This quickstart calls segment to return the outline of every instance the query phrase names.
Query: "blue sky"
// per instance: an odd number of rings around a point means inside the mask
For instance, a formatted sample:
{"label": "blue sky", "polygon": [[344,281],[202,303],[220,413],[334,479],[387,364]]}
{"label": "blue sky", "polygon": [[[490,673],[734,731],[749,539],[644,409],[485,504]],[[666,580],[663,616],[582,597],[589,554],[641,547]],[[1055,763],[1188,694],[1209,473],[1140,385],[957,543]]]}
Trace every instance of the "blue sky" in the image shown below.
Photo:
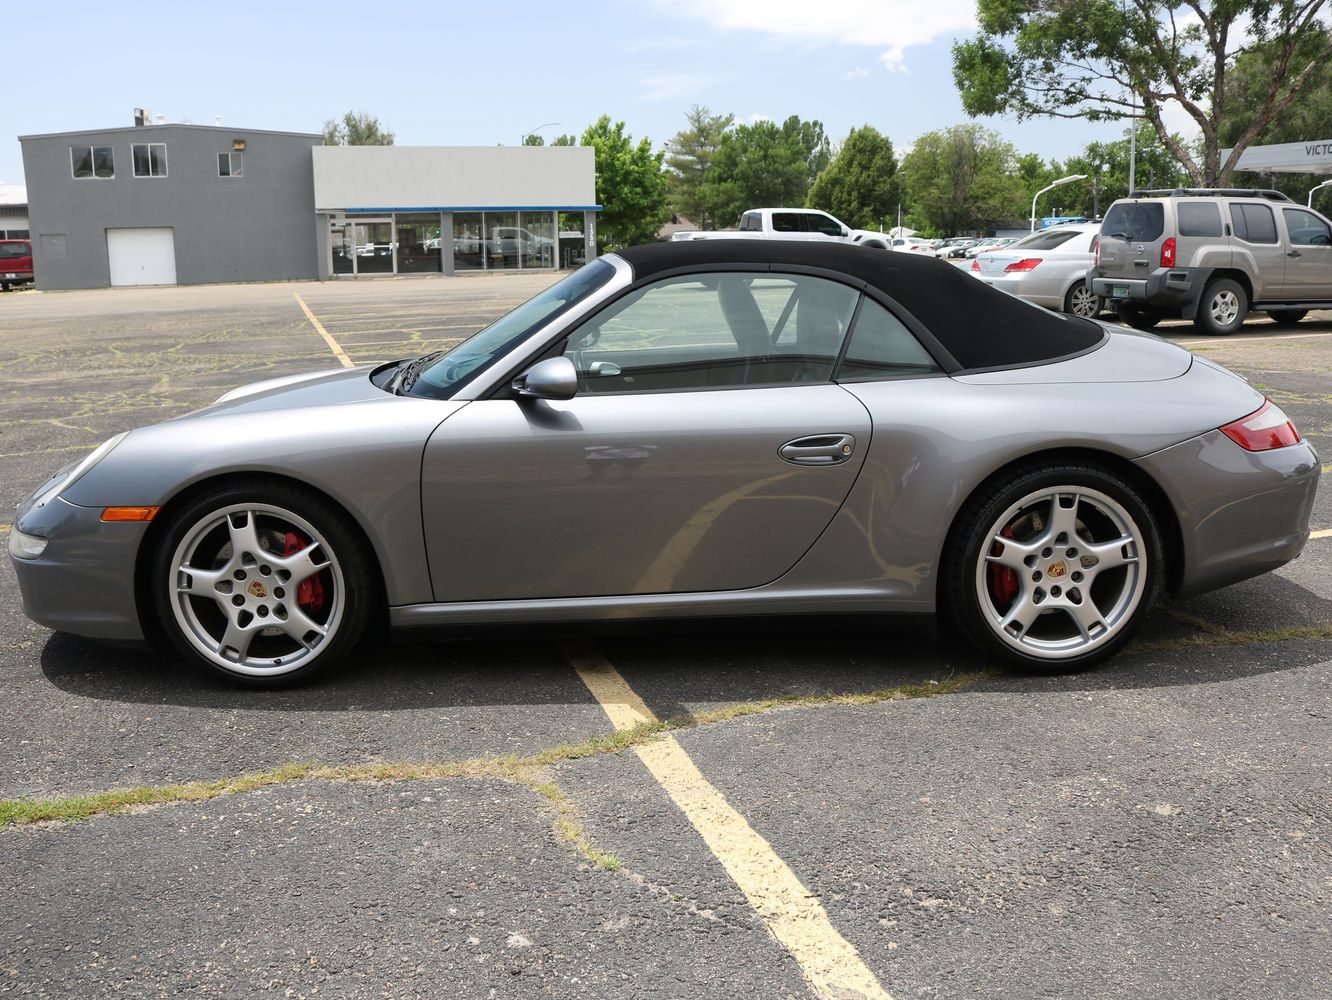
{"label": "blue sky", "polygon": [[[523,133],[549,121],[543,135],[580,131],[603,112],[659,146],[683,126],[683,112],[695,102],[740,118],[819,118],[836,141],[855,125],[873,124],[904,150],[922,132],[966,120],[952,80],[949,47],[955,36],[970,34],[974,0],[650,0],[614,3],[458,2],[252,3],[239,0],[225,4],[25,4],[22,22],[10,21],[27,74],[26,100],[8,100],[0,117],[0,182],[23,182],[18,134],[129,125],[136,105],[177,120],[271,129],[319,131],[323,121],[350,109],[367,109],[395,131],[399,145],[516,144]],[[1088,141],[1115,137],[1114,127],[1083,122],[984,120],[1022,150],[1060,158],[1079,151]]]}

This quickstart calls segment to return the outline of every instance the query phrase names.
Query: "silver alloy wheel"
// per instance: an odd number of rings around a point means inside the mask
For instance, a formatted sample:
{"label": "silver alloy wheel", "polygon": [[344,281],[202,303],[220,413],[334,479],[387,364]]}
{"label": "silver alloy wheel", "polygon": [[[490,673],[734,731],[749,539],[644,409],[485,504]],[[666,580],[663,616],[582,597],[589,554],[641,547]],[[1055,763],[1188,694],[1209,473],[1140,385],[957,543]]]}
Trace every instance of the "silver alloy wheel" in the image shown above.
{"label": "silver alloy wheel", "polygon": [[1209,308],[1211,317],[1218,326],[1225,327],[1234,323],[1239,314],[1239,300],[1235,293],[1226,287],[1213,294]]}
{"label": "silver alloy wheel", "polygon": [[[186,533],[172,556],[168,585],[175,619],[187,641],[205,658],[231,672],[264,677],[282,676],[304,666],[326,649],[341,623],[346,604],[344,576],[332,546],[309,522],[290,511],[263,503],[226,506],[200,519]],[[319,608],[308,598],[315,584],[308,589],[306,605],[300,603],[301,585],[308,580],[318,580]],[[288,555],[281,552],[293,537],[302,546]]]}
{"label": "silver alloy wheel", "polygon": [[1146,547],[1141,530],[1122,505],[1102,492],[1085,487],[1061,486],[1035,491],[1008,508],[989,528],[975,572],[976,593],[984,619],[1001,641],[1025,655],[1055,661],[1080,656],[1105,644],[1121,631],[1140,604],[1148,583]]}
{"label": "silver alloy wheel", "polygon": [[1101,309],[1100,297],[1094,294],[1090,288],[1084,283],[1074,286],[1070,294],[1071,313],[1085,319],[1094,319],[1099,313]]}

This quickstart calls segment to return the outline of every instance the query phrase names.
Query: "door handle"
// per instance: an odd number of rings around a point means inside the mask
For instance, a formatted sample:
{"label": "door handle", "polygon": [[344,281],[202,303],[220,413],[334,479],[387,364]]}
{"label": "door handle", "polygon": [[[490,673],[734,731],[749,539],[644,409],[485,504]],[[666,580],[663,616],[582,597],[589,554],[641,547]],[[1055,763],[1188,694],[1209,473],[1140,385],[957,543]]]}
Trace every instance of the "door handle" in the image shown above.
{"label": "door handle", "polygon": [[782,459],[794,464],[805,465],[830,465],[839,464],[849,460],[854,452],[855,439],[852,435],[841,433],[831,433],[798,438],[779,447],[779,454]]}
{"label": "door handle", "polygon": [[1298,250],[1292,250],[1288,252],[1287,256],[1293,258],[1297,258],[1302,256],[1302,253]]}

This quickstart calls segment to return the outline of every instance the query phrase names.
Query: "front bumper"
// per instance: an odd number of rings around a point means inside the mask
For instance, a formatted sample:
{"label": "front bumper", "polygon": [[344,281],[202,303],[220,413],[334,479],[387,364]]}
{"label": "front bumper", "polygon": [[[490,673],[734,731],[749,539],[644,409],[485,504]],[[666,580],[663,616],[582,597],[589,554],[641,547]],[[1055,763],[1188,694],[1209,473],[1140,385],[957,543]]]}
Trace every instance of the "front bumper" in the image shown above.
{"label": "front bumper", "polygon": [[12,558],[22,597],[24,613],[32,620],[50,629],[101,639],[135,641],[143,639],[135,595],[135,566],[140,544],[148,525],[141,522],[101,522],[101,508],[79,507],[59,497],[41,507],[21,509],[15,527],[24,532],[49,539],[43,554],[36,559]]}
{"label": "front bumper", "polygon": [[1144,278],[1131,278],[1091,276],[1091,287],[1094,293],[1109,302],[1126,302],[1150,306],[1191,319],[1196,313],[1198,301],[1211,269],[1177,268],[1159,268]]}
{"label": "front bumper", "polygon": [[1242,449],[1219,431],[1212,431],[1143,458],[1136,462],[1168,493],[1181,527],[1183,567],[1177,581],[1176,596],[1189,597],[1274,570],[1298,556],[1309,538],[1309,523],[1320,474],[1319,456],[1307,441],[1285,448],[1256,453]]}

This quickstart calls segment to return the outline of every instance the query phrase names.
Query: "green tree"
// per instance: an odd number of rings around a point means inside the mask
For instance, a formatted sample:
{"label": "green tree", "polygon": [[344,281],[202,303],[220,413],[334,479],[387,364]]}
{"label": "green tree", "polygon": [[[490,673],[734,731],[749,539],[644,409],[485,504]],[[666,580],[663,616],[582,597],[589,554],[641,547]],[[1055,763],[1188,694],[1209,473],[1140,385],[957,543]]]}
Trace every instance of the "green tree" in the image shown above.
{"label": "green tree", "polygon": [[[1255,143],[1282,143],[1332,136],[1332,60],[1323,60],[1297,98],[1255,135]],[[1240,55],[1226,80],[1230,113],[1221,124],[1221,140],[1224,145],[1231,145],[1251,127],[1257,103],[1270,75],[1275,72],[1274,61],[1279,54],[1269,45],[1256,47]],[[1262,175],[1247,172],[1240,175],[1244,184],[1275,187],[1294,199],[1303,202],[1311,188],[1327,178],[1308,174],[1282,174]],[[1324,29],[1323,38],[1311,37],[1297,56],[1297,61],[1318,52],[1330,30]]]}
{"label": "green tree", "polygon": [[653,152],[650,140],[645,138],[636,142],[625,131],[625,122],[614,122],[604,114],[582,134],[581,144],[595,149],[596,198],[603,207],[598,223],[598,245],[603,250],[612,246],[621,247],[655,241],[659,227],[669,218],[665,178],[662,167],[664,152]]}
{"label": "green tree", "polygon": [[324,145],[394,145],[394,133],[385,129],[377,118],[365,112],[347,111],[340,120],[330,119],[323,124]]}
{"label": "green tree", "polygon": [[868,124],[860,128],[851,130],[836,156],[816,178],[808,194],[806,206],[826,210],[852,227],[868,229],[876,227],[895,216],[900,199],[898,166],[891,141]]}
{"label": "green tree", "polygon": [[814,179],[827,165],[831,158],[831,148],[819,121],[803,121],[793,115],[781,125],[765,120],[737,126],[725,133],[700,192],[702,203],[716,225],[733,226],[742,212],[753,208],[803,205]]}
{"label": "green tree", "polygon": [[969,232],[1015,221],[1027,215],[1030,202],[1023,204],[1025,186],[1017,171],[1017,157],[1014,148],[993,132],[973,123],[925,133],[904,158],[901,165],[913,226],[949,234]]}
{"label": "green tree", "polygon": [[712,222],[702,198],[702,188],[707,179],[712,162],[726,132],[734,124],[733,114],[712,114],[706,106],[694,105],[686,112],[687,128],[679,132],[667,143],[665,163],[668,169],[667,180],[671,208],[678,214],[686,217],[703,228],[711,228]]}
{"label": "green tree", "polygon": [[[1085,182],[1057,189],[1052,195],[1066,191],[1078,202],[1071,214],[1082,214],[1093,219],[1097,211],[1102,214],[1112,201],[1128,196],[1130,141],[1126,138],[1111,141],[1089,143],[1081,153],[1068,159],[1061,169],[1061,175],[1080,173],[1090,178]],[[1149,123],[1138,123],[1135,182],[1139,189],[1170,188],[1187,184],[1189,179],[1169,150],[1162,144]]]}
{"label": "green tree", "polygon": [[[1078,2],[1035,3],[1030,0],[978,0],[979,36],[953,45],[954,76],[966,111],[973,116],[1007,114],[1090,119],[1145,119],[1196,185],[1228,184],[1240,154],[1275,117],[1286,111],[1332,52],[1332,42],[1320,28],[1324,0],[1082,0]],[[1233,153],[1221,162],[1221,128],[1232,111],[1226,75],[1252,40],[1267,50],[1267,73],[1257,80],[1251,99],[1251,122],[1233,141]],[[1202,139],[1193,151],[1165,126],[1162,109],[1176,104],[1197,124]]]}
{"label": "green tree", "polygon": [[[575,135],[567,134],[561,134],[553,139],[550,145],[555,146],[574,146],[578,145],[578,140]],[[523,140],[523,145],[528,146],[545,146],[546,142],[543,136],[533,133],[528,133]]]}

